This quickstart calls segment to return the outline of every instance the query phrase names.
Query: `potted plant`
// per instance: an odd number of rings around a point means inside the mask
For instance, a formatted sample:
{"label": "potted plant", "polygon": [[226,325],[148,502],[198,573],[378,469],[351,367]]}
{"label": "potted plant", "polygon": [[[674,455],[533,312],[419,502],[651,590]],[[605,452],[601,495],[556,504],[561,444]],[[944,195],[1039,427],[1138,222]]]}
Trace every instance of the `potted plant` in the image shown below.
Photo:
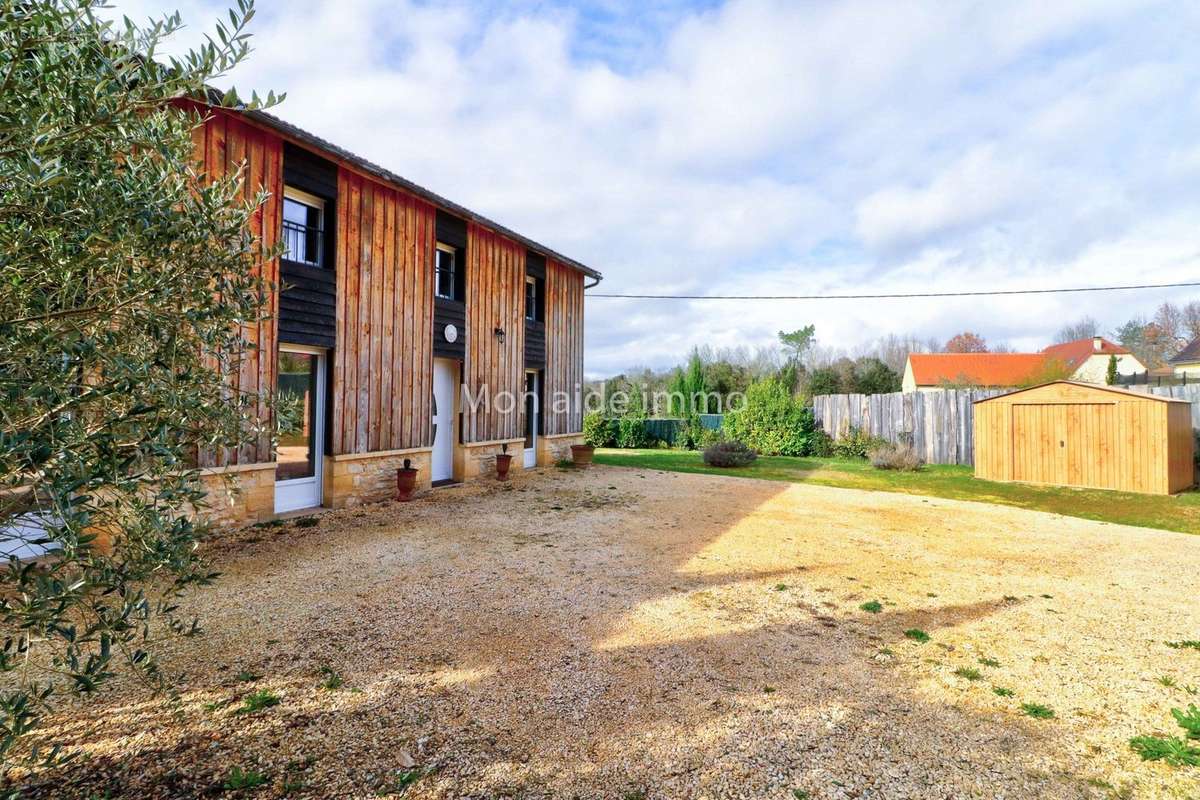
{"label": "potted plant", "polygon": [[588,466],[592,463],[594,452],[594,446],[586,444],[581,444],[571,445],[572,460],[576,467],[583,468]]}
{"label": "potted plant", "polygon": [[501,445],[501,453],[496,455],[496,467],[497,479],[502,481],[507,479],[510,466],[511,465],[512,455],[507,453],[508,445],[505,443]]}
{"label": "potted plant", "polygon": [[396,500],[402,502],[406,502],[412,499],[415,486],[416,476],[419,470],[411,465],[411,459],[406,458],[403,462],[403,466],[397,469],[397,489]]}

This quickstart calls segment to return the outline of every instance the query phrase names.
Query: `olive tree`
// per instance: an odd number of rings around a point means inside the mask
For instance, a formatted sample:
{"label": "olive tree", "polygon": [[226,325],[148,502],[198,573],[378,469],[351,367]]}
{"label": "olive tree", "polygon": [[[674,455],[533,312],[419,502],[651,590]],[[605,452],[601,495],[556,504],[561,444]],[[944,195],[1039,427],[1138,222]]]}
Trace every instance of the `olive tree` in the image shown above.
{"label": "olive tree", "polygon": [[[51,707],[57,692],[93,692],[124,662],[153,689],[172,685],[154,659],[155,641],[200,630],[180,609],[183,593],[215,578],[196,551],[204,529],[192,511],[206,504],[196,454],[236,446],[262,431],[257,399],[238,395],[221,379],[247,349],[240,327],[258,319],[264,285],[255,268],[275,247],[249,237],[246,223],[264,197],[244,199],[239,173],[209,182],[193,160],[192,132],[202,123],[203,103],[243,107],[261,104],[256,95],[244,106],[232,91],[221,97],[208,88],[247,56],[252,0],[243,0],[201,45],[178,57],[165,57],[160,48],[182,25],[178,14],[144,23],[104,21],[97,0],[0,0],[0,429],[0,553],[6,556],[0,592],[0,759],[53,756],[35,737],[14,748]],[[43,558],[17,560],[31,546],[52,551]]]}

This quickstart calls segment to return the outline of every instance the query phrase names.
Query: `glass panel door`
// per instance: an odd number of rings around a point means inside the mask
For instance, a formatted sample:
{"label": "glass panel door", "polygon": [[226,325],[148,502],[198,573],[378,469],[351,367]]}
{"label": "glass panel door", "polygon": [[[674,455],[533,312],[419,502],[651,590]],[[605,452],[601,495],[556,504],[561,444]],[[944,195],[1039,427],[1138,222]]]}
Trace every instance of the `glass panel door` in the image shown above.
{"label": "glass panel door", "polygon": [[291,346],[296,349],[281,349],[278,355],[275,417],[277,430],[275,511],[280,512],[319,506],[322,500],[322,464],[324,433],[324,353]]}

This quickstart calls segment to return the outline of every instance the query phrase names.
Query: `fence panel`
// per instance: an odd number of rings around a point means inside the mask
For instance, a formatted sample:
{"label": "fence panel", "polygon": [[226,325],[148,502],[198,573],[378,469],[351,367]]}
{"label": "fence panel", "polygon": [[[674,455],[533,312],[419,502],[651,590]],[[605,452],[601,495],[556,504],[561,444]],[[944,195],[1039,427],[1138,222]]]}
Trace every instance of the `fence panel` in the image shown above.
{"label": "fence panel", "polygon": [[872,395],[850,394],[817,396],[813,398],[813,407],[818,426],[835,439],[853,427],[895,443],[908,437],[929,464],[973,464],[973,401],[1003,393],[999,390],[945,390],[936,392],[895,393]]}

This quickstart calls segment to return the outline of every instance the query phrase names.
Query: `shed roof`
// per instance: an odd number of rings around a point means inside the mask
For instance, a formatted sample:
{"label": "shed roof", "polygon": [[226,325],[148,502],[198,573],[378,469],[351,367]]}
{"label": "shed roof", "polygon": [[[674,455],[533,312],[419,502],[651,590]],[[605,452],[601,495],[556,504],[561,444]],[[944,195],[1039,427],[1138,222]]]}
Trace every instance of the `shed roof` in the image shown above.
{"label": "shed roof", "polygon": [[1019,389],[979,400],[975,400],[972,404],[979,404],[1009,398],[1015,395],[1037,390],[1049,386],[1062,384],[1077,387],[1096,392],[1120,394],[1127,399],[1147,400],[1171,403],[1184,403],[1190,405],[1190,401],[1180,398],[1167,397],[1118,387],[1067,380],[1056,380],[1034,386]]}

